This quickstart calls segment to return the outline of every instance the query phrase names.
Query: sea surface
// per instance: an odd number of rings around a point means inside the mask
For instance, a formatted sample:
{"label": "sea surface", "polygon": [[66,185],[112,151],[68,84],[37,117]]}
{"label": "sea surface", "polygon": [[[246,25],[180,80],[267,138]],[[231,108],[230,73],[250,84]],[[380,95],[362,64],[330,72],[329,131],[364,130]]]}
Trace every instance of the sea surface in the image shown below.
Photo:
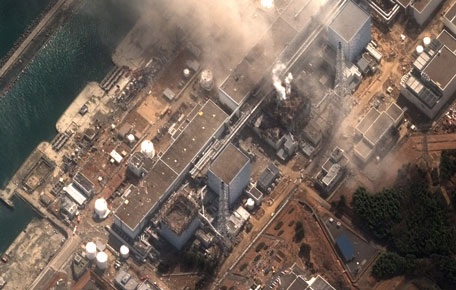
{"label": "sea surface", "polygon": [[9,51],[20,36],[24,33],[27,28],[39,15],[51,0],[0,0],[0,59]]}
{"label": "sea surface", "polygon": [[[50,141],[57,133],[55,127],[56,122],[61,115],[87,83],[91,81],[101,81],[113,66],[111,56],[116,46],[133,26],[137,18],[130,0],[86,0],[68,22],[54,34],[37,54],[21,75],[10,91],[0,101],[0,188],[4,188],[11,177],[37,145],[43,141]],[[13,212],[0,203],[0,253],[4,251],[34,216],[31,208],[16,200],[16,207]],[[6,2],[45,2],[34,0],[9,0]],[[16,22],[2,24],[14,26]],[[0,0],[0,8],[5,0]]]}

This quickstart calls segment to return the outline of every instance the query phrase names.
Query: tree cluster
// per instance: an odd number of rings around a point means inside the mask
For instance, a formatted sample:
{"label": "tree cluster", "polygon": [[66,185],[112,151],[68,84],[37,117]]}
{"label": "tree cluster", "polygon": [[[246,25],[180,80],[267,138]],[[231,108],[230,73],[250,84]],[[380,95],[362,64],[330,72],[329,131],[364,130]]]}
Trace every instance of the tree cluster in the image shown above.
{"label": "tree cluster", "polygon": [[201,253],[196,251],[196,250],[191,249],[183,253],[183,260],[184,265],[190,268],[196,268],[200,271],[208,274],[212,274],[215,269],[217,265],[217,261],[214,259],[206,256]]}
{"label": "tree cluster", "polygon": [[442,181],[446,181],[450,180],[453,175],[456,174],[456,150],[443,150],[441,154],[440,165],[440,178]]}
{"label": "tree cluster", "polygon": [[304,238],[305,232],[302,222],[299,221],[295,223],[295,230],[294,241],[297,243],[301,241]]}
{"label": "tree cluster", "polygon": [[409,181],[409,186],[400,190],[392,188],[383,190],[375,194],[371,194],[364,188],[357,189],[353,196],[352,206],[363,227],[382,243],[386,245],[390,251],[381,255],[376,261],[371,273],[378,279],[387,279],[403,274],[413,277],[419,277],[426,276],[435,281],[444,289],[456,289],[456,261],[453,257],[455,253],[455,230],[454,225],[451,221],[454,213],[450,211],[440,191],[431,192],[422,178]]}

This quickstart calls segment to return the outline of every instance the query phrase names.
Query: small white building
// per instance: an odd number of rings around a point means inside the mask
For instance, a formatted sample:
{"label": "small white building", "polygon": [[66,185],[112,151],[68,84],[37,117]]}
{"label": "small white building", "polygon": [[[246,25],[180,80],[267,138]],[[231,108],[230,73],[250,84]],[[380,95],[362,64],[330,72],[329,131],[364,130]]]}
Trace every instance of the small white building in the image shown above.
{"label": "small white building", "polygon": [[251,174],[251,168],[250,159],[237,148],[233,144],[229,144],[223,151],[214,161],[211,165],[208,172],[208,184],[211,189],[219,195],[222,193],[222,181],[228,188],[228,193],[229,205],[231,206],[240,196],[249,183]]}

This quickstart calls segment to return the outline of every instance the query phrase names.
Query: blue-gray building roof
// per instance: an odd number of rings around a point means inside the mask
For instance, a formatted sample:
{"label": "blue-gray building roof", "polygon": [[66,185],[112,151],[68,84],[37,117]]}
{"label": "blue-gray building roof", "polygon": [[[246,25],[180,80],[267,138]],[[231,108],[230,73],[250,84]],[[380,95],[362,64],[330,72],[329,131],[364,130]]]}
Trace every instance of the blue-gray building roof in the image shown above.
{"label": "blue-gray building roof", "polygon": [[348,43],[353,37],[360,29],[369,18],[369,14],[368,14],[357,5],[349,0],[342,10],[336,17],[333,21],[328,27],[333,30],[342,38]]}
{"label": "blue-gray building roof", "polygon": [[336,239],[336,244],[345,262],[347,262],[351,260],[355,257],[355,250],[352,245],[352,244],[347,235],[342,235]]}

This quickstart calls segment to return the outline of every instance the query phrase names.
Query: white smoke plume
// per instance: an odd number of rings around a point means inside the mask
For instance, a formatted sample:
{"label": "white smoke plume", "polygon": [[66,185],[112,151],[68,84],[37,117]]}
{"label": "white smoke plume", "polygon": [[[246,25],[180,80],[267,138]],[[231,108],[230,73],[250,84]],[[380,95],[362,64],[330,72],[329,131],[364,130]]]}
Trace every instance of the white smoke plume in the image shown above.
{"label": "white smoke plume", "polygon": [[268,8],[272,8],[274,5],[274,1],[272,0],[261,0],[261,3],[263,7]]}
{"label": "white smoke plume", "polygon": [[[272,70],[272,79],[274,87],[277,93],[277,96],[280,101],[282,101],[286,100],[287,96],[287,88],[283,86],[280,76],[284,71],[286,67],[285,66],[284,64],[279,62],[275,64]],[[287,81],[291,83],[292,77],[291,73],[286,77],[285,82],[286,86],[287,85]],[[289,88],[289,84],[288,82],[288,86]]]}
{"label": "white smoke plume", "polygon": [[285,82],[286,94],[287,95],[289,95],[291,92],[291,83],[293,79],[293,76],[291,72],[289,72],[286,77],[284,81]]}

